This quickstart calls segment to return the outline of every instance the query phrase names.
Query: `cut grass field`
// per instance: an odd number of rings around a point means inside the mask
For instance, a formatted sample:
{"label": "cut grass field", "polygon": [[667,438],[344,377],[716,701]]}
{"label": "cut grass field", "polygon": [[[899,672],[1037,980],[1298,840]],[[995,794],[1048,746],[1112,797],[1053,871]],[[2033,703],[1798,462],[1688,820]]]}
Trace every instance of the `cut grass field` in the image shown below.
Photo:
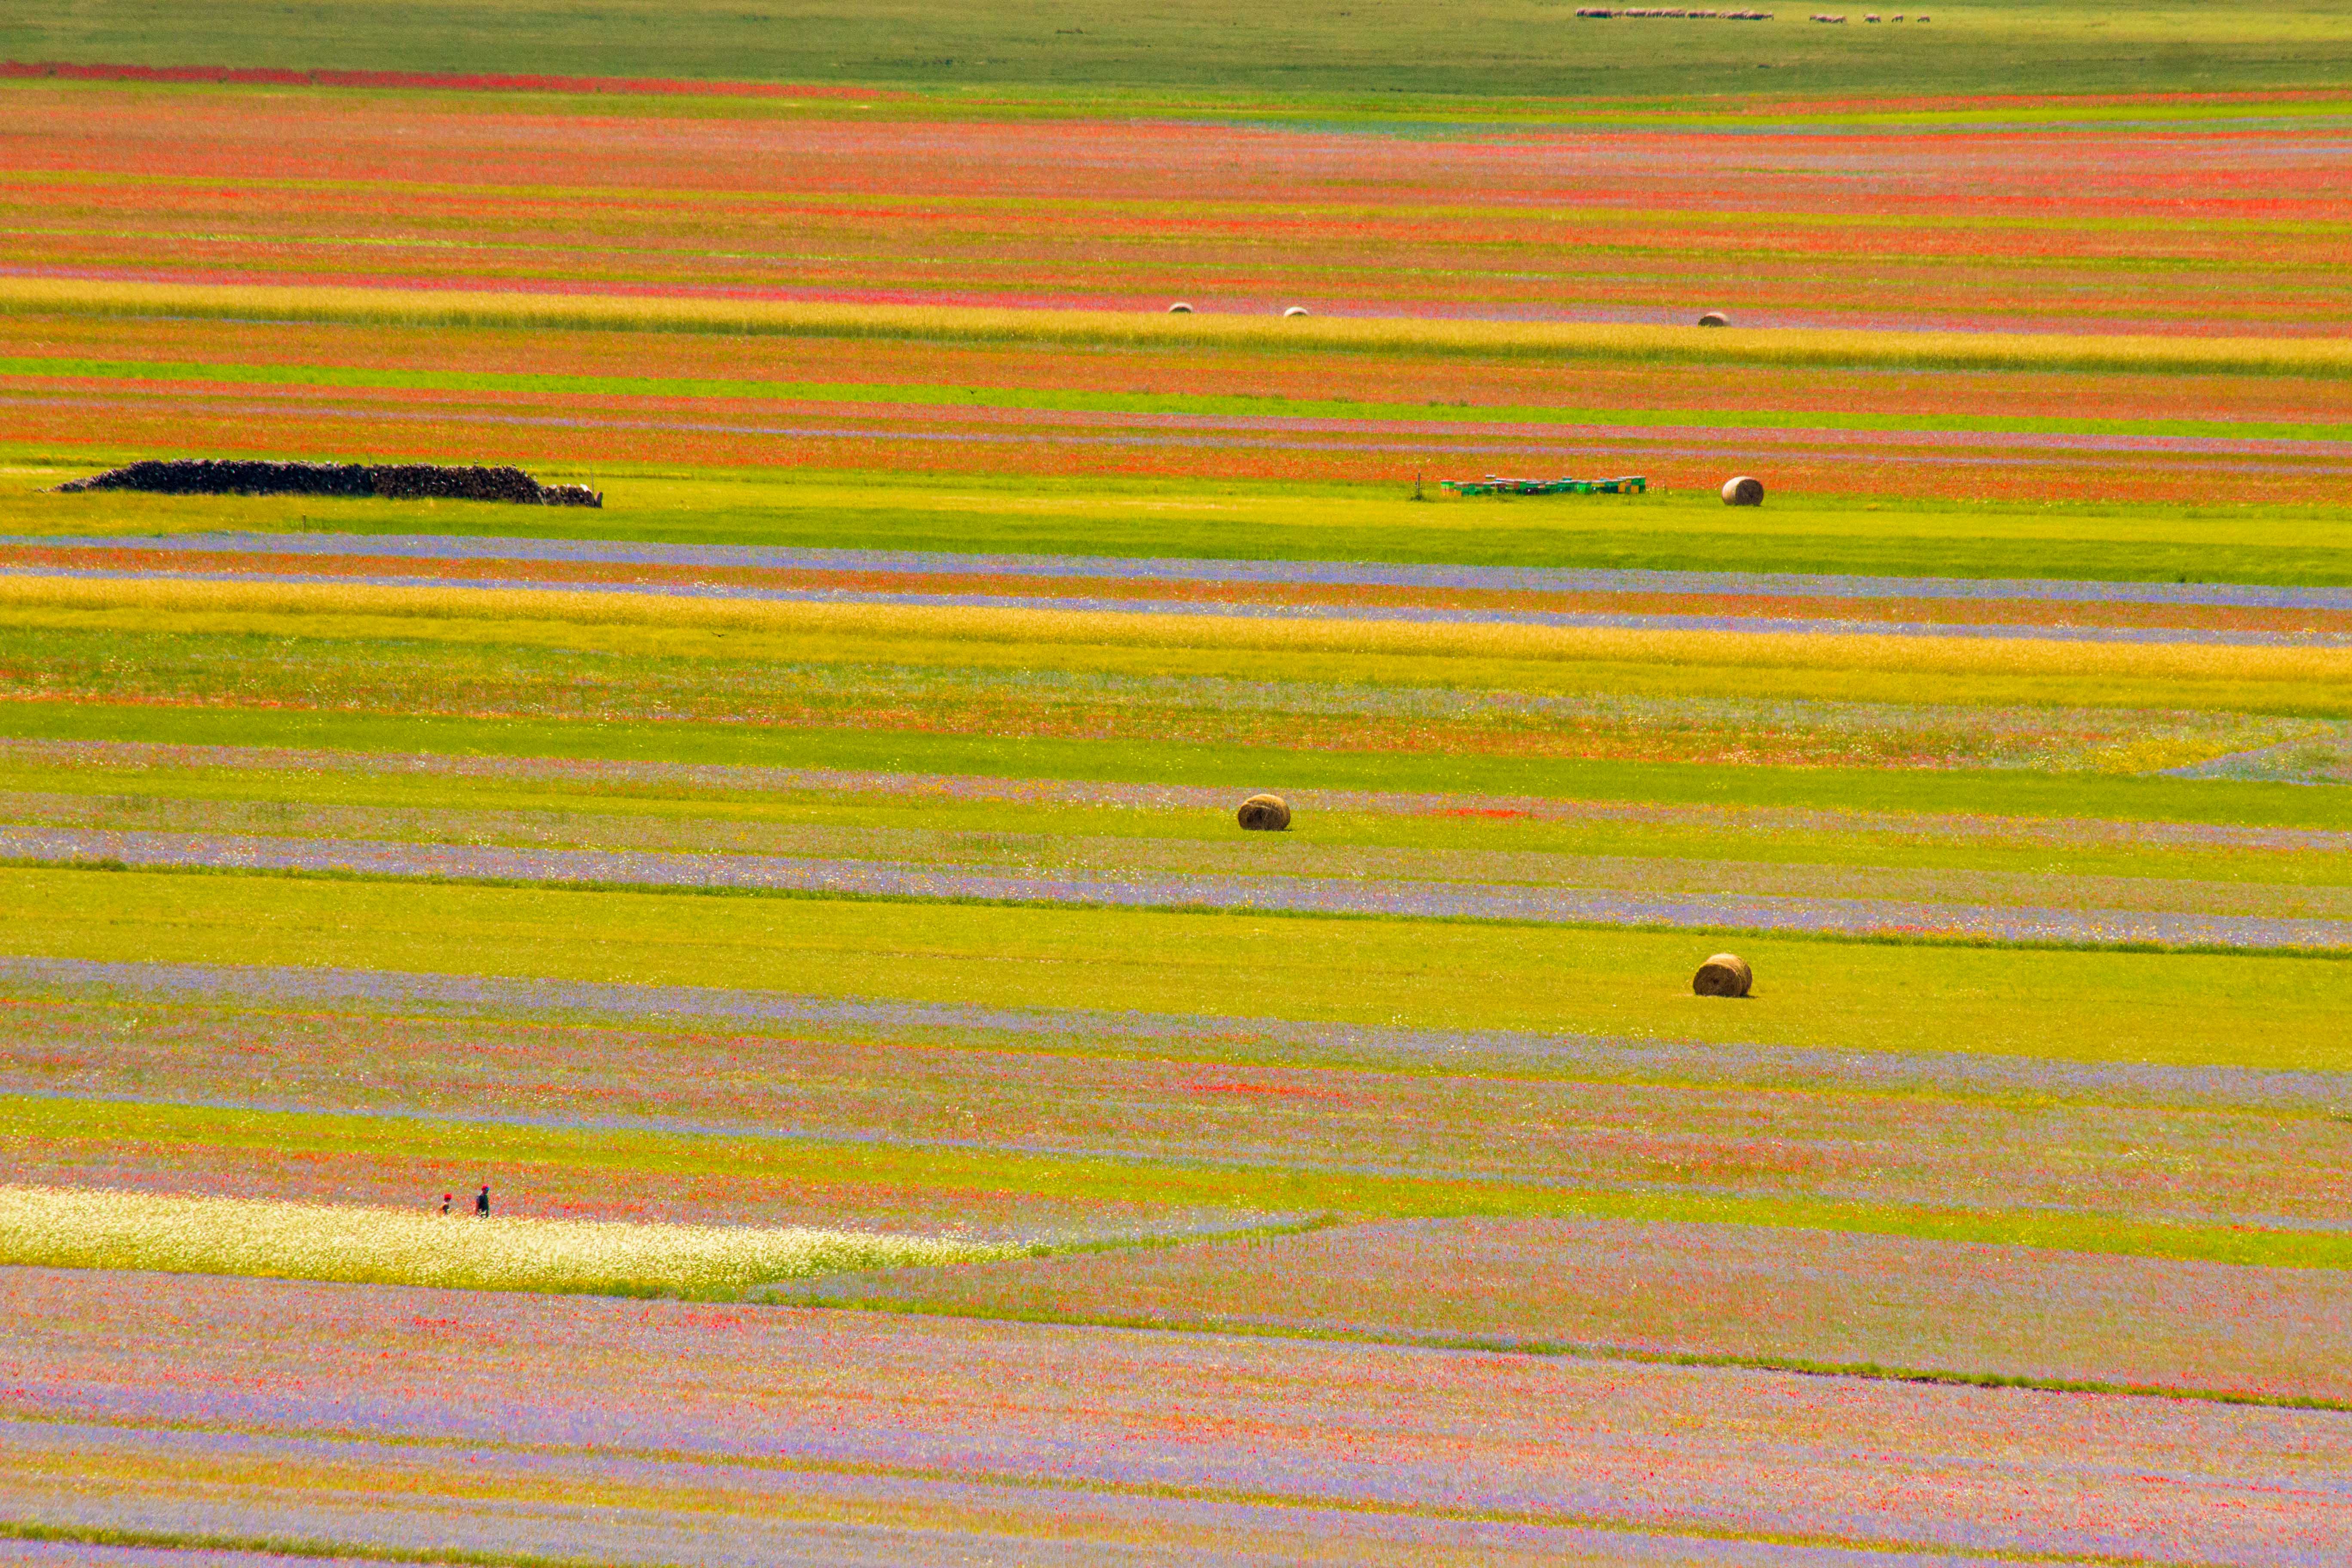
{"label": "cut grass field", "polygon": [[1227,914],[656,894],[48,868],[5,868],[0,886],[45,917],[14,944],[37,957],[242,964],[299,964],[779,990],[816,995],[1318,1020],[1456,1029],[1498,1028],[1796,1047],[1832,1039],[1856,1049],[1976,1052],[2028,1058],[2340,1072],[2352,1069],[2333,1000],[2347,961],[2334,958],[2032,950],[1743,937],[1751,963],[1780,978],[1748,1005],[1729,1011],[1689,995],[1687,975],[1707,934]]}

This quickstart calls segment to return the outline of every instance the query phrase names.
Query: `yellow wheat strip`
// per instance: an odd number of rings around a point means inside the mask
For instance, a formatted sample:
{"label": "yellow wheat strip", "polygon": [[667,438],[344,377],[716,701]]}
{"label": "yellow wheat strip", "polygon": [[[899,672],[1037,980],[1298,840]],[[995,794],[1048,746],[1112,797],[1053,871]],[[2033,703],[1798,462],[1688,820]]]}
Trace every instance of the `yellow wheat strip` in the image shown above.
{"label": "yellow wheat strip", "polygon": [[458,1288],[566,1292],[636,1291],[707,1294],[813,1274],[878,1268],[943,1264],[1008,1256],[1013,1248],[899,1235],[801,1227],[757,1228],[497,1217],[253,1200],[0,1185],[0,1264],[117,1268]]}
{"label": "yellow wheat strip", "polygon": [[2341,338],[2216,338],[1761,329],[1388,318],[1232,316],[909,305],[564,295],[324,287],[218,285],[0,278],[0,313],[152,315],[487,328],[548,328],[824,337],[857,337],[1128,346],[1196,346],[1324,352],[1752,363],[2352,375],[2352,340]]}
{"label": "yellow wheat strip", "polygon": [[[1764,668],[1840,669],[1958,676],[2121,677],[2179,681],[2352,683],[2352,647],[2077,642],[2042,638],[1929,638],[1884,635],[1661,630],[1385,621],[1283,621],[1167,614],[703,599],[556,590],[77,578],[26,575],[0,577],[0,612],[52,610],[283,616],[292,619],[369,617],[684,628],[823,637],[1047,646],[1114,647]],[[331,624],[298,629],[335,636]]]}

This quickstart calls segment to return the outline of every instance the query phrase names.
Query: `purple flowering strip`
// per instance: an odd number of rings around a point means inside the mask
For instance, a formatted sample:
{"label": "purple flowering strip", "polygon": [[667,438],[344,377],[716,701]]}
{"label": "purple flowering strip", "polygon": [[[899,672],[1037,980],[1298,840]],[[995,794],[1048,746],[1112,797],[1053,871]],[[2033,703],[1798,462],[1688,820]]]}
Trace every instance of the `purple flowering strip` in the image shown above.
{"label": "purple flowering strip", "polygon": [[2352,1101],[2352,1074],[2009,1058],[1990,1055],[1710,1043],[1494,1029],[1450,1030],[1213,1016],[1010,1007],[827,997],[716,987],[566,981],[317,967],[247,966],[0,956],[0,988],[36,994],[126,996],[166,1002],[399,1010],[464,1016],[581,1017],[666,1026],[840,1031],[854,1035],[935,1036],[987,1047],[1027,1042],[1088,1039],[1163,1043],[1176,1049],[1253,1047],[1292,1061],[1346,1060],[1377,1066],[1499,1064],[1554,1074],[1603,1079],[1814,1089],[2084,1099],[2121,1103],[2326,1110]]}
{"label": "purple flowering strip", "polygon": [[[1233,788],[1115,782],[566,758],[478,756],[140,742],[0,739],[0,760],[44,766],[221,768],[677,786],[772,795],[793,791],[858,798],[884,796],[1027,805],[1228,813],[1237,798]],[[2015,841],[2069,846],[2146,846],[2352,852],[2352,831],[2206,824],[1682,805],[1459,794],[1293,789],[1284,793],[1296,810],[1381,816],[1464,816],[1552,821],[1655,823],[1696,828],[1896,833],[1950,842]]]}
{"label": "purple flowering strip", "polygon": [[[1474,589],[1493,591],[1731,594],[1806,597],[2000,600],[2352,610],[2352,588],[2278,587],[2240,584],[1864,576],[1601,569],[1559,569],[1346,563],[988,554],[642,543],[593,540],[211,532],[76,542],[126,550],[412,559],[582,563],[810,571],[1105,578],[1150,581]],[[57,538],[0,536],[0,546],[56,548]]]}
{"label": "purple flowering strip", "polygon": [[942,868],[876,861],[748,854],[567,849],[14,826],[0,829],[0,858],[37,861],[112,860],[141,867],[342,872],[362,875],[731,889],[1141,908],[1196,907],[1278,912],[1656,926],[1856,935],[1905,934],[2005,941],[2336,950],[2352,948],[2352,921],[2119,910],[2082,910],[1952,904],[1874,899],[1723,895],[1643,896],[1606,890],[1513,888],[1385,879],[1181,874],[1045,876]]}
{"label": "purple flowering strip", "polygon": [[7,1405],[47,1418],[254,1431],[352,1442],[401,1439],[890,1475],[1306,1507],[1502,1516],[1503,1522],[1934,1550],[1945,1563],[1985,1552],[2313,1568],[2338,1563],[2352,1530],[2352,1419],[2339,1413],[1892,1383],[1412,1348],[832,1312],[206,1279],[21,1269],[0,1276],[0,1309],[10,1323]]}

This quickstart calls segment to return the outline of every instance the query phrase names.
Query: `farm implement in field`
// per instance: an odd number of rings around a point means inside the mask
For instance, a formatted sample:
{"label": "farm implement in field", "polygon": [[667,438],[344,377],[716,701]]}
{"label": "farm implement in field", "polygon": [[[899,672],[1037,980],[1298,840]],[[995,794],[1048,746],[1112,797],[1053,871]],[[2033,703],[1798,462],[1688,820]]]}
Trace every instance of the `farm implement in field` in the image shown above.
{"label": "farm implement in field", "polygon": [[1540,496],[1572,494],[1624,494],[1647,492],[1645,477],[1633,476],[1604,479],[1580,479],[1566,478],[1552,479],[1516,479],[1489,475],[1479,480],[1441,481],[1441,487],[1465,497],[1490,495]]}

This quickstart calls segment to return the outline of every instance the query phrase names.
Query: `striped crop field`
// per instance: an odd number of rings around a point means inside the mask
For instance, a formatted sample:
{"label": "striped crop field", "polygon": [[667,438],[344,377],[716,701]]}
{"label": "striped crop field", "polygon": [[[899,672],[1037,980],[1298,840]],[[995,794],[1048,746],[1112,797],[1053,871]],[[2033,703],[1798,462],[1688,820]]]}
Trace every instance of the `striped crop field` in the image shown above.
{"label": "striped crop field", "polygon": [[2259,100],[2214,115],[2152,103],[2153,127],[1752,123],[1729,133],[1570,123],[1465,138],[1184,121],[1177,105],[1106,119],[959,118],[705,99],[689,114],[575,112],[495,97],[152,88],[29,80],[8,83],[10,250],[48,276],[256,284],[336,284],[1157,310],[1180,299],[1204,311],[1268,312],[1295,302],[1336,314],[1682,322],[1736,290],[1749,324],[2336,337],[2347,321],[2332,276],[2345,235],[2342,99],[2288,115]]}
{"label": "striped crop field", "polygon": [[[2342,82],[2298,78],[2337,20],[1969,8],[1923,20],[1520,17],[1605,59],[1786,71],[1769,96],[1474,97],[1393,75],[1394,17],[1265,19],[1265,69],[1317,37],[1320,75],[1268,87],[1217,37],[1224,88],[1157,61],[1159,18],[1004,7],[933,60],[873,68],[865,3],[776,26],[833,58],[769,79],[755,38],[723,81],[695,42],[755,25],[685,5],[610,70],[640,11],[499,13],[461,60],[346,2],[164,22],[112,0],[0,23],[0,40],[124,37],[123,52],[0,68],[0,1557],[38,1564],[1511,1563],[2329,1568],[2352,1517],[2352,294],[2342,277],[2352,153]],[[1967,97],[1989,59],[2063,40],[2074,82],[2162,47],[2140,89]],[[1952,97],[1905,98],[1906,72],[1951,37]]]}

